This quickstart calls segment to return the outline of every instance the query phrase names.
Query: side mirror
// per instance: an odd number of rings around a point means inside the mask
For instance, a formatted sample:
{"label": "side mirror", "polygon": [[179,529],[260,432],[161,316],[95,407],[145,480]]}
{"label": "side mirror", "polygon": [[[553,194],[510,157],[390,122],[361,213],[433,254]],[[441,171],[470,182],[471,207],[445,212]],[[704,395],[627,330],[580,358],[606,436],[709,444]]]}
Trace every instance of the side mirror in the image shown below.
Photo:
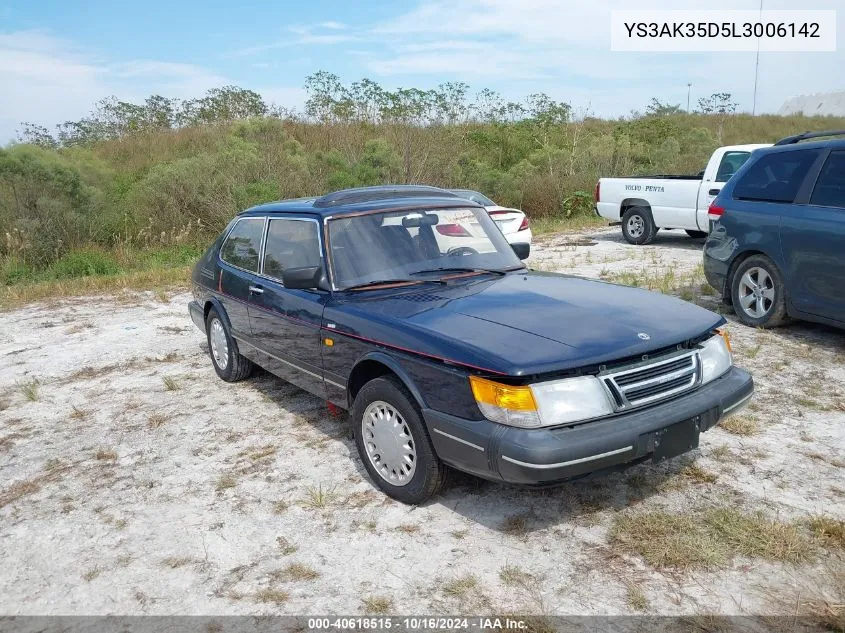
{"label": "side mirror", "polygon": [[325,289],[324,275],[322,266],[311,266],[307,267],[282,269],[282,281],[285,288],[292,289]]}
{"label": "side mirror", "polygon": [[514,252],[520,260],[524,260],[528,258],[530,254],[530,244],[526,243],[516,243],[511,245]]}

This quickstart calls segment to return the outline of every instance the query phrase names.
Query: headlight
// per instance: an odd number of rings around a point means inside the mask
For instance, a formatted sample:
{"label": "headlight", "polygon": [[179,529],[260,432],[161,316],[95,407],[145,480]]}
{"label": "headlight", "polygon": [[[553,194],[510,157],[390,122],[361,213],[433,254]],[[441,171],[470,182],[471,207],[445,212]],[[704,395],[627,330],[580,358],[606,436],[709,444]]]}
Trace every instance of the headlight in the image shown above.
{"label": "headlight", "polygon": [[730,347],[726,332],[720,332],[720,333],[703,342],[699,351],[699,355],[702,368],[702,384],[705,384],[721,376],[731,368],[732,362]]}
{"label": "headlight", "polygon": [[510,386],[470,375],[470,381],[475,398],[482,413],[490,420],[513,426],[532,428],[565,424],[612,414],[615,409],[607,393],[597,378],[588,376],[550,381],[527,386]]}

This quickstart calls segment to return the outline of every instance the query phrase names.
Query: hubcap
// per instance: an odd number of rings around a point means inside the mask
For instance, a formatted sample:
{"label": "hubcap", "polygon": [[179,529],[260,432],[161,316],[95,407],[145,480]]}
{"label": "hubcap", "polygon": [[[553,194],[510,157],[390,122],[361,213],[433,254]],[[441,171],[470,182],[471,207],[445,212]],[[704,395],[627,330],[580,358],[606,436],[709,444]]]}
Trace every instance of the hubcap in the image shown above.
{"label": "hubcap", "polygon": [[375,401],[366,408],[361,424],[364,447],[370,462],[378,474],[386,481],[395,486],[403,486],[409,483],[414,474],[416,466],[416,453],[414,441],[407,423],[398,411],[391,405],[382,401]]}
{"label": "hubcap", "polygon": [[764,316],[771,310],[774,303],[775,295],[774,282],[771,276],[764,268],[754,267],[743,273],[739,283],[739,300],[742,310],[749,316],[756,319]]}
{"label": "hubcap", "polygon": [[627,229],[630,236],[634,238],[638,238],[644,233],[645,225],[643,218],[639,215],[632,215],[627,222]]}
{"label": "hubcap", "polygon": [[209,333],[209,339],[212,358],[219,369],[225,370],[228,364],[228,342],[223,325],[219,319],[214,318],[211,323]]}

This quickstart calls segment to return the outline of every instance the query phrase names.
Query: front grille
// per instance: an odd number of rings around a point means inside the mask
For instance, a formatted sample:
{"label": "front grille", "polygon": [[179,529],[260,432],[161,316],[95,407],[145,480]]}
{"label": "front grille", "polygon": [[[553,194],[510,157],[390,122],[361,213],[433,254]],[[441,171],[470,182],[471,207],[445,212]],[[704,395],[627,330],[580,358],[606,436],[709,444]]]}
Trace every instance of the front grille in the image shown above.
{"label": "front grille", "polygon": [[677,356],[641,363],[636,366],[600,375],[600,377],[616,403],[618,410],[642,406],[678,395],[697,386],[700,381],[700,371],[698,354],[694,351]]}

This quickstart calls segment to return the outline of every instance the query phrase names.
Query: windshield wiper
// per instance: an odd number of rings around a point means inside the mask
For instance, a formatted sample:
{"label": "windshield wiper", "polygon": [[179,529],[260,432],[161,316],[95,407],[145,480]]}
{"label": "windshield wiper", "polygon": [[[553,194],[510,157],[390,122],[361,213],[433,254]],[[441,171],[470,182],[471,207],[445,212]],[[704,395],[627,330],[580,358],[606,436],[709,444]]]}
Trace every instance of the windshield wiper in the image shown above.
{"label": "windshield wiper", "polygon": [[446,272],[455,272],[459,273],[463,272],[472,273],[487,273],[504,275],[508,270],[491,269],[472,267],[442,267],[438,268],[424,269],[408,273],[411,275],[415,275],[435,273]]}
{"label": "windshield wiper", "polygon": [[430,280],[426,280],[403,278],[392,279],[376,280],[346,287],[341,290],[355,290],[382,285],[401,284],[439,283],[444,284],[446,283],[437,279]]}

